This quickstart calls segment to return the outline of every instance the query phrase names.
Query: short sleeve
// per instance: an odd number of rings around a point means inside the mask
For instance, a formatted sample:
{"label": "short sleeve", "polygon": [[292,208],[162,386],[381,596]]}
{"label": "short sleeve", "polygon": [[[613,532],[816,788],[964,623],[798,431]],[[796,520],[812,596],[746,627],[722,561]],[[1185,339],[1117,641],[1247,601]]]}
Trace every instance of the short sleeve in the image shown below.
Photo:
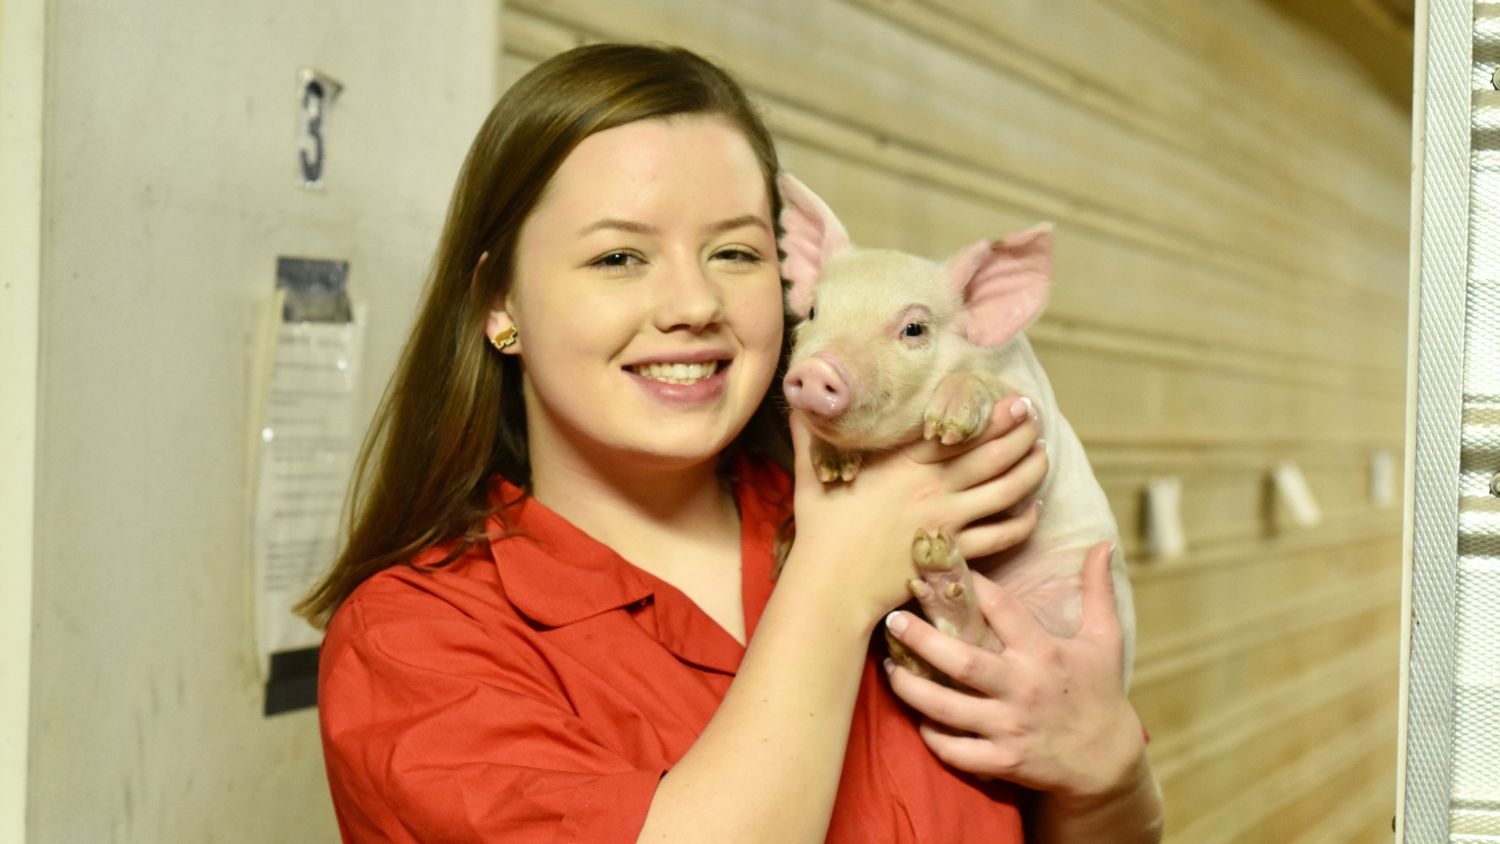
{"label": "short sleeve", "polygon": [[[416,596],[415,605],[392,610],[389,601],[364,602],[358,592],[335,614],[320,657],[319,707],[327,773],[344,841],[481,842],[635,842],[663,770],[641,770],[610,749],[573,713],[544,659],[519,631],[508,638],[505,626],[477,620],[431,596]],[[392,588],[420,589],[398,581]]]}

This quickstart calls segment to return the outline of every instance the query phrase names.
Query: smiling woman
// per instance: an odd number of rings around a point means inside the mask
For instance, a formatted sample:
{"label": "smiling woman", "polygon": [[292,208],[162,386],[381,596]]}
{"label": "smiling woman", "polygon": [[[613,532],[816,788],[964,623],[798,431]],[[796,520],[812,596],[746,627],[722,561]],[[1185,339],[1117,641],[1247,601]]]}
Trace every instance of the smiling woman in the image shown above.
{"label": "smiling woman", "polygon": [[[776,220],[781,205],[773,184],[778,167],[772,138],[737,85],[719,69],[688,52],[611,46],[576,50],[547,62],[509,89],[479,131],[460,173],[420,313],[362,451],[352,489],[354,518],[341,559],[301,605],[304,613],[321,623],[366,577],[451,537],[479,538],[491,508],[486,491],[489,478],[499,474],[527,491],[532,487],[532,459],[520,356],[499,356],[474,338],[501,327],[494,313],[511,289],[523,225],[572,151],[597,134],[640,121],[684,115],[713,115],[733,126],[752,154],[766,209],[752,207],[764,223]],[[730,450],[786,462],[788,449],[771,401],[762,404]],[[562,260],[619,266],[599,271],[601,280],[639,260],[623,249],[569,256]],[[559,317],[575,331],[595,310],[591,299],[578,299]],[[600,212],[587,225],[611,224]],[[646,221],[615,220],[629,227]]]}
{"label": "smiling woman", "polygon": [[[1005,399],[983,433],[964,445],[910,444],[868,464],[853,486],[824,488],[811,469],[805,424],[792,417],[794,456],[785,466],[786,428],[767,396],[784,353],[775,148],[742,92],[719,68],[684,50],[597,44],[546,61],[512,87],[485,122],[462,171],[423,306],[360,461],[347,549],[303,609],[329,626],[320,661],[319,711],[330,783],[346,841],[1021,841],[1021,807],[1040,806],[1046,841],[1155,840],[1160,812],[1136,720],[1115,674],[1085,666],[1119,665],[1119,646],[1083,638],[1011,677],[1015,697],[1071,695],[1071,706],[1037,706],[1019,723],[976,727],[963,757],[939,761],[918,722],[892,692],[872,642],[879,620],[906,599],[914,531],[951,528],[968,555],[996,553],[1025,540],[1035,525],[1035,507],[1005,516],[1036,488],[1047,468],[1034,422]],[[794,509],[798,531],[772,592],[777,533]],[[917,653],[968,658],[957,640],[926,645],[916,629],[907,635]],[[1017,658],[1058,646],[1048,638],[1009,641]],[[993,716],[998,696],[963,696]],[[995,619],[1031,618],[994,605]],[[994,772],[1046,793],[1038,799]]]}
{"label": "smiling woman", "polygon": [[512,285],[487,321],[491,336],[514,325],[520,329],[521,342],[506,352],[526,359],[527,428],[533,455],[547,455],[533,464],[533,493],[545,501],[560,475],[584,475],[583,465],[605,464],[623,478],[642,475],[663,459],[698,464],[727,448],[766,393],[780,352],[783,314],[769,191],[758,178],[756,155],[742,132],[719,116],[684,115],[633,122],[588,137],[568,156],[521,230]]}

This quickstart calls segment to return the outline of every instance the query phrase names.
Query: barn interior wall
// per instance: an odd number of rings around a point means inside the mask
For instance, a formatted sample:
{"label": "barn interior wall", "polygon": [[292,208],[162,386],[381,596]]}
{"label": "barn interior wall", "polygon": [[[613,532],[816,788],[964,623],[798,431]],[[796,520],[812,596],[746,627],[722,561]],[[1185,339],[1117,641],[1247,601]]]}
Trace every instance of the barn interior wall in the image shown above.
{"label": "barn interior wall", "polygon": [[[731,0],[721,3],[510,0],[505,11],[500,88],[548,55],[591,40],[642,40],[684,44],[722,63],[746,82],[776,135],[783,164],[827,199],[859,242],[941,257],[974,240],[1049,220],[1057,225],[1052,303],[1029,334],[1090,456],[1126,537],[1141,629],[1133,701],[1154,736],[1150,755],[1167,794],[1169,842],[1372,841],[1388,836],[1393,812],[1401,518],[1397,504],[1381,503],[1371,490],[1379,461],[1400,467],[1403,442],[1410,116],[1385,83],[1329,39],[1270,3],[1234,0],[1207,6],[1170,0],[1065,3],[964,0]],[[1144,541],[1149,480],[1179,478],[1186,554],[1154,559]],[[1272,468],[1289,460],[1301,469],[1323,513],[1317,526],[1300,526],[1271,483]]]}

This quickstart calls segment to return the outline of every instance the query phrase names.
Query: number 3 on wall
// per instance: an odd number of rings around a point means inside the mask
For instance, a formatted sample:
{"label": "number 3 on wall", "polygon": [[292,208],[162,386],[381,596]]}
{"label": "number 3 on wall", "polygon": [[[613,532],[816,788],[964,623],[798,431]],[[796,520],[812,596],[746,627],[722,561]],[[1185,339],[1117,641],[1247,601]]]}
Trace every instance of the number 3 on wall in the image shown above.
{"label": "number 3 on wall", "polygon": [[301,182],[304,188],[315,189],[323,187],[327,156],[327,146],[324,131],[324,123],[327,111],[342,89],[342,85],[324,74],[308,69],[299,71],[298,110],[298,157]]}

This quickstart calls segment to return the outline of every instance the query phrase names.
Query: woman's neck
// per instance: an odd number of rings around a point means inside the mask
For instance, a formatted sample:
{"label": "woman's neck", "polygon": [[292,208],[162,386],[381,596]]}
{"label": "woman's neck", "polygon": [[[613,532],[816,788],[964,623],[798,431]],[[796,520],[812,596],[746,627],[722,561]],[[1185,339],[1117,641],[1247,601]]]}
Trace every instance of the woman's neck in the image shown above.
{"label": "woman's neck", "polygon": [[744,644],[746,636],[741,587],[742,573],[740,518],[734,496],[718,478],[716,457],[699,462],[664,462],[645,456],[635,460],[615,454],[586,459],[572,450],[539,448],[533,440],[532,493],[536,499],[635,566],[674,586],[697,604],[733,638]]}
{"label": "woman's neck", "polygon": [[630,460],[588,461],[553,455],[546,459],[532,461],[532,494],[539,502],[633,562],[642,562],[644,549],[668,550],[666,546],[711,546],[738,534],[738,517],[734,499],[718,476],[716,459],[697,464],[665,466]]}

